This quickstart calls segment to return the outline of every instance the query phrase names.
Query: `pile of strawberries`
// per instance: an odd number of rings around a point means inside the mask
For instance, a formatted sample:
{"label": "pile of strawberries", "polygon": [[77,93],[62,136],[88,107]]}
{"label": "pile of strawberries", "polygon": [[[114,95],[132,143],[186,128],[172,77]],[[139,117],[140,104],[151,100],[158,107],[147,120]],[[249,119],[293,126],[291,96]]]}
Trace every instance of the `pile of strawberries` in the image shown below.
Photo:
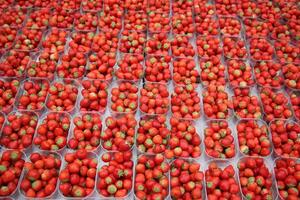
{"label": "pile of strawberries", "polygon": [[0,199],[90,199],[95,198],[153,200],[173,199],[178,200],[226,199],[269,200],[273,199],[288,200],[300,199],[299,180],[300,134],[300,3],[296,0],[147,0],[0,0]]}

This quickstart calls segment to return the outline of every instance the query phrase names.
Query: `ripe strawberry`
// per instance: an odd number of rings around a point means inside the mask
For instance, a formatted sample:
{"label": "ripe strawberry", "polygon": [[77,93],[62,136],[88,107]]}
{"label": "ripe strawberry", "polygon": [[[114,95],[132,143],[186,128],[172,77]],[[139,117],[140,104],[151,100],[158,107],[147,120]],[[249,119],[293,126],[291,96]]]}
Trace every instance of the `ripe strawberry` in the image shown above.
{"label": "ripe strawberry", "polygon": [[130,82],[121,82],[117,85],[118,86],[111,89],[111,105],[110,107],[113,112],[122,113],[135,113],[137,109],[138,105],[138,87],[132,83]]}
{"label": "ripe strawberry", "polygon": [[172,9],[175,14],[186,14],[186,12],[191,12],[192,14],[193,6],[193,1],[185,0],[181,1],[175,0],[172,4]]}
{"label": "ripe strawberry", "polygon": [[147,7],[147,1],[141,0],[124,0],[124,7],[129,11],[145,11]]}
{"label": "ripe strawberry", "polygon": [[133,31],[124,30],[120,39],[121,41],[120,40],[119,50],[123,53],[128,53],[143,54],[146,37],[145,33],[141,33]]}
{"label": "ripe strawberry", "polygon": [[26,14],[28,10],[24,8],[19,7],[15,6],[17,7],[10,7],[0,12],[2,12],[2,16],[0,20],[0,26],[8,25],[12,28],[20,28],[22,27],[24,22],[26,18]]}
{"label": "ripe strawberry", "polygon": [[289,63],[300,64],[300,60],[299,56],[300,52],[300,48],[293,45],[283,40],[279,40],[281,41],[275,41],[274,46],[277,58],[279,59],[281,63]]}
{"label": "ripe strawberry", "polygon": [[206,36],[206,35],[217,36],[219,32],[219,25],[218,20],[213,18],[214,17],[208,17],[202,18],[199,16],[195,16],[195,27],[196,31],[198,34]]}
{"label": "ripe strawberry", "polygon": [[232,102],[229,99],[228,94],[225,90],[225,86],[221,86],[209,85],[205,91],[203,93],[203,102],[204,112],[207,118],[214,119],[226,119],[230,117],[231,115]]}
{"label": "ripe strawberry", "polygon": [[279,20],[281,14],[280,13],[280,9],[275,3],[271,2],[263,2],[263,1],[258,3],[258,10],[259,8],[261,12],[260,17],[261,18],[269,22],[272,24],[278,20]]}
{"label": "ripe strawberry", "polygon": [[140,91],[140,95],[139,102],[140,102],[139,106],[140,110],[144,113],[151,114],[163,114],[167,113],[169,105],[169,93],[166,85],[164,84],[146,82],[143,86],[143,87]]}
{"label": "ripe strawberry", "polygon": [[67,0],[63,0],[60,2],[60,6],[65,9],[70,10],[76,10],[80,9],[81,5],[81,0],[73,0],[71,1]]}
{"label": "ripe strawberry", "polygon": [[4,113],[0,112],[0,131],[1,131],[5,121],[6,117]]}
{"label": "ripe strawberry", "polygon": [[271,143],[269,137],[269,133],[267,125],[262,121],[261,120],[247,119],[248,120],[243,120],[239,121],[236,127],[238,136],[239,146],[240,152],[245,155],[254,156],[269,156],[271,152]]}
{"label": "ripe strawberry", "polygon": [[88,151],[93,151],[97,149],[99,147],[100,143],[100,137],[102,129],[102,124],[101,117],[99,114],[93,113],[86,113],[84,112],[77,115],[73,118],[73,126],[74,124],[73,134],[68,141],[68,147],[75,150],[82,149],[84,149]]}
{"label": "ripe strawberry", "polygon": [[256,2],[246,1],[242,1],[244,2],[236,2],[239,4],[238,9],[238,16],[242,17],[243,19],[248,18],[258,18],[261,12],[259,8],[258,7]]}
{"label": "ripe strawberry", "polygon": [[225,16],[229,16],[236,17],[238,13],[239,7],[240,6],[237,1],[233,0],[226,1],[222,0],[216,0],[215,2],[216,12],[218,15]]}
{"label": "ripe strawberry", "polygon": [[179,34],[183,35],[192,36],[194,32],[195,28],[194,24],[193,23],[193,15],[192,11],[187,11],[187,10],[180,14],[175,12],[175,13],[172,17],[172,30],[174,34]]}
{"label": "ripe strawberry", "polygon": [[4,151],[3,151],[0,157],[0,178],[1,182],[0,187],[0,197],[13,195],[15,192],[17,188],[19,181],[23,168],[25,161],[25,157],[23,153],[21,151],[17,150],[6,150]]}
{"label": "ripe strawberry", "polygon": [[16,107],[20,110],[25,110],[40,111],[44,108],[50,85],[49,81],[44,79],[28,79],[23,82],[23,83],[21,87],[22,89],[18,96],[19,96],[16,102],[15,103]]}
{"label": "ripe strawberry", "polygon": [[190,37],[186,36],[176,35],[171,42],[171,46],[172,54],[174,57],[178,57],[193,58],[195,54],[195,50],[194,50],[192,45],[191,44]]}
{"label": "ripe strawberry", "polygon": [[261,86],[264,87],[270,87],[278,89],[279,88],[283,85],[283,78],[281,75],[281,66],[280,64],[273,61],[259,61],[254,63],[254,71],[257,83]]}
{"label": "ripe strawberry", "polygon": [[196,69],[196,65],[194,59],[186,58],[178,58],[173,61],[173,80],[176,84],[181,85],[196,84],[197,82],[197,77],[199,77],[199,74],[197,70]]}
{"label": "ripe strawberry", "polygon": [[65,53],[61,58],[61,61],[59,65],[57,65],[57,69],[56,69],[58,77],[61,78],[72,78],[76,79],[78,78],[82,78],[85,72],[85,66],[87,62],[85,54],[82,52],[69,51],[66,55]]}
{"label": "ripe strawberry", "polygon": [[103,33],[104,32],[100,32],[94,36],[92,44],[92,50],[96,53],[102,53],[100,54],[107,53],[116,53],[118,48],[118,39],[117,34],[111,32],[107,32]]}
{"label": "ripe strawberry", "polygon": [[12,0],[3,0],[5,1],[1,2],[0,9],[3,10],[7,8],[15,2]]}
{"label": "ripe strawberry", "polygon": [[293,91],[295,92],[292,92],[289,94],[290,100],[293,110],[295,118],[299,121],[300,121],[300,96],[299,92]]}
{"label": "ripe strawberry", "polygon": [[169,171],[169,164],[165,161],[163,156],[161,154],[157,154],[154,156],[150,156],[142,155],[137,159],[137,163],[135,167],[134,193],[137,198],[142,199],[147,196],[148,198],[153,199],[157,198],[159,199],[163,199],[167,197],[169,192],[169,180],[167,174]]}
{"label": "ripe strawberry", "polygon": [[269,32],[268,23],[267,23],[264,21],[257,18],[246,18],[243,20],[245,27],[245,33],[247,37],[247,38],[258,37],[262,37],[266,38],[268,36]]}
{"label": "ripe strawberry", "polygon": [[284,81],[286,86],[292,89],[300,89],[300,78],[299,80],[300,71],[299,66],[292,64],[287,64],[283,66],[282,67],[282,72],[284,76]]}
{"label": "ripe strawberry", "polygon": [[116,12],[114,11],[119,11],[123,13],[125,9],[124,6],[125,8],[124,2],[125,4],[125,0],[118,1],[116,0],[104,0],[104,3],[103,10],[107,12],[111,11]]}
{"label": "ripe strawberry", "polygon": [[48,99],[46,104],[48,109],[52,111],[63,111],[70,112],[74,110],[75,104],[77,99],[78,91],[78,84],[74,81],[69,80],[65,80],[53,82],[49,90],[49,94]]}
{"label": "ripe strawberry", "polygon": [[159,33],[155,33],[151,35],[148,38],[146,44],[145,53],[148,55],[154,55],[165,56],[169,55],[169,52],[171,45],[170,41],[167,34],[163,32]]}
{"label": "ripe strawberry", "polygon": [[107,90],[108,86],[107,83],[99,80],[90,80],[86,79],[82,81],[83,90],[81,92],[82,98],[80,102],[80,111],[93,111],[102,112],[104,113],[106,108],[107,102],[107,98],[108,94]]}
{"label": "ripe strawberry", "polygon": [[276,92],[269,88],[262,88],[260,92],[260,96],[263,107],[265,114],[265,119],[268,123],[269,122],[275,118],[287,119],[291,117],[292,116],[292,112],[289,106],[288,99],[283,92],[279,91],[280,92]]}
{"label": "ripe strawberry", "polygon": [[241,38],[237,37],[223,37],[223,52],[225,57],[229,59],[247,59],[248,55],[245,43]]}
{"label": "ripe strawberry", "polygon": [[148,23],[147,20],[147,15],[145,12],[141,11],[129,11],[125,14],[124,19],[124,30],[135,31],[142,32],[146,31]]}
{"label": "ripe strawberry", "polygon": [[251,89],[252,88],[235,88],[234,91],[233,102],[233,106],[235,113],[238,118],[247,119],[251,118],[254,119],[260,119],[262,116],[262,110],[261,105],[258,99],[258,97],[252,94]]}
{"label": "ripe strawberry", "polygon": [[189,161],[181,159],[175,159],[171,165],[170,175],[171,175],[170,183],[171,185],[171,198],[174,199],[178,199],[185,198],[201,200],[205,198],[202,196],[204,177],[204,175],[202,171],[200,171],[200,164],[195,162],[196,161]]}
{"label": "ripe strawberry", "polygon": [[[156,10],[148,13],[148,31],[153,34],[153,33],[166,32],[166,33],[170,31],[171,29],[170,22],[170,18],[168,13],[160,12]],[[157,0],[153,0],[155,1]],[[166,0],[162,0],[164,1]]]}
{"label": "ripe strawberry", "polygon": [[69,43],[69,48],[70,46],[69,53],[74,53],[72,54],[79,53],[88,53],[91,49],[92,43],[94,39],[95,33],[93,32],[73,32],[71,35],[71,39]]}
{"label": "ripe strawberry", "polygon": [[293,121],[282,120],[284,119],[277,119],[279,120],[274,120],[270,122],[269,126],[272,136],[272,140],[275,154],[282,157],[290,157],[299,158],[300,156],[300,143],[297,137],[298,134],[300,130],[300,125]]}
{"label": "ripe strawberry", "polygon": [[67,113],[63,112],[62,113],[54,112],[48,112],[42,121],[39,125],[37,129],[37,134],[33,141],[35,145],[37,145],[41,150],[54,151],[60,150],[64,148],[66,145],[66,143],[70,127],[70,117]]}
{"label": "ripe strawberry", "polygon": [[243,87],[252,86],[254,83],[254,81],[252,77],[252,69],[250,65],[251,64],[246,63],[245,61],[233,59],[231,59],[227,61],[227,68],[229,77],[230,85],[233,87]]}
{"label": "ripe strawberry", "polygon": [[125,114],[127,115],[123,115],[114,117],[110,116],[106,118],[105,123],[106,125],[106,129],[101,133],[101,137],[102,143],[103,148],[109,151],[123,151],[121,152],[127,151],[131,149],[134,143],[135,129],[137,122],[133,114]]}
{"label": "ripe strawberry", "polygon": [[20,77],[24,76],[24,73],[28,63],[30,59],[30,54],[29,52],[25,52],[14,50],[10,50],[3,56],[1,61],[0,62],[0,75],[6,77]]}
{"label": "ripe strawberry", "polygon": [[188,120],[180,120],[173,117],[170,119],[171,131],[171,135],[169,141],[169,148],[166,152],[166,158],[171,159],[174,157],[178,157],[189,158],[187,157],[197,158],[201,156],[201,148],[200,150],[201,139],[198,133],[197,132],[195,125],[192,121]]}
{"label": "ripe strawberry", "polygon": [[149,0],[148,3],[148,9],[146,9],[153,12],[153,11],[161,13],[169,12],[170,10],[170,1],[166,0]]}
{"label": "ripe strawberry", "polygon": [[256,61],[261,61],[272,60],[274,52],[274,48],[273,47],[269,41],[263,38],[252,38],[250,41],[250,54],[252,59]]}
{"label": "ripe strawberry", "polygon": [[141,117],[139,122],[139,126],[135,140],[136,142],[136,146],[139,151],[143,153],[155,154],[162,153],[166,150],[170,133],[169,129],[167,127],[166,120],[166,116],[164,115],[150,116],[146,115],[142,117]]}
{"label": "ripe strawberry", "polygon": [[172,93],[171,98],[171,105],[172,115],[177,118],[194,119],[196,119],[200,117],[200,98],[196,90],[196,87],[191,84],[188,85],[184,87],[178,86],[177,85],[174,89],[174,93]]}
{"label": "ripe strawberry", "polygon": [[61,30],[57,28],[52,28],[48,35],[47,33],[47,35],[46,38],[42,40],[42,46],[43,48],[48,50],[48,52],[55,53],[62,53],[64,50],[69,32],[65,31],[66,30]]}
{"label": "ripe strawberry", "polygon": [[230,164],[225,164],[225,166],[221,168],[218,163],[214,162],[211,162],[208,167],[208,168],[205,172],[206,187],[207,195],[208,200],[212,200],[218,198],[218,197],[215,191],[219,191],[221,197],[226,198],[238,200],[241,200],[242,198],[240,194],[240,189],[238,183],[236,179],[234,167]]}
{"label": "ripe strawberry", "polygon": [[14,102],[15,102],[15,98],[19,88],[20,83],[18,80],[8,79],[0,79],[0,111],[2,111],[6,113],[10,113],[8,112],[12,111]]}
{"label": "ripe strawberry", "polygon": [[195,18],[196,20],[197,16],[201,17],[202,19],[209,18],[215,15],[216,13],[216,9],[215,4],[211,4],[205,1],[199,0],[194,0],[194,13],[196,14]]}
{"label": "ripe strawberry", "polygon": [[108,9],[110,10],[106,11],[105,10],[101,12],[99,17],[98,26],[99,27],[101,31],[115,35],[116,35],[121,31],[122,27],[122,15],[123,13],[119,10],[114,10]]}
{"label": "ripe strawberry", "polygon": [[272,199],[273,197],[272,186],[273,182],[272,179],[272,175],[270,171],[267,167],[263,158],[243,157],[245,158],[240,159],[238,163],[239,175],[239,180],[242,192],[244,196],[248,199],[262,198],[265,199]]}
{"label": "ripe strawberry", "polygon": [[80,31],[95,31],[97,30],[98,20],[97,13],[90,12],[86,12],[82,14],[78,13],[75,13],[74,18],[74,26],[75,30]]}
{"label": "ripe strawberry", "polygon": [[37,125],[38,117],[35,113],[31,112],[11,112],[7,117],[7,121],[3,128],[1,137],[0,142],[2,146],[11,149],[20,149],[18,150],[27,149],[32,144],[33,134],[34,136],[35,130]]}
{"label": "ripe strawberry", "polygon": [[273,23],[271,28],[270,33],[271,38],[276,40],[280,40],[287,41],[285,42],[291,41],[291,31],[290,33],[289,28],[287,24],[280,24],[282,23],[275,21],[277,22]]}
{"label": "ripe strawberry", "polygon": [[13,48],[18,50],[25,51],[37,51],[41,40],[42,39],[43,31],[39,29],[32,29],[24,28],[23,27],[21,35],[20,33],[17,38]]}
{"label": "ripe strawberry", "polygon": [[114,66],[116,62],[116,53],[107,53],[99,51],[98,53],[92,53],[89,57],[89,61],[85,69],[86,70],[86,74],[85,76],[90,79],[97,79],[105,81],[111,81],[114,71]]}
{"label": "ripe strawberry", "polygon": [[235,148],[234,139],[231,128],[229,126],[227,121],[223,120],[212,120],[206,122],[207,126],[208,127],[204,129],[205,139],[204,141],[206,154],[210,157],[217,159],[219,158],[224,159],[228,159],[233,158],[236,154]]}
{"label": "ripe strawberry", "polygon": [[26,162],[25,165],[26,171],[20,185],[21,193],[23,196],[31,198],[39,197],[40,198],[45,198],[51,196],[55,192],[57,181],[58,181],[59,171],[61,164],[60,156],[55,153],[32,153],[30,156],[30,162]]}
{"label": "ripe strawberry", "polygon": [[38,55],[38,59],[36,60],[31,60],[28,65],[26,69],[26,73],[28,77],[33,78],[45,78],[51,81],[54,79],[54,75],[56,68],[56,67],[58,60],[58,53],[56,52],[53,53],[49,52],[49,49],[45,49],[39,54]]}
{"label": "ripe strawberry", "polygon": [[113,153],[105,153],[101,155],[102,160],[105,164],[101,166],[98,172],[98,176],[97,189],[99,193],[103,196],[108,197],[124,197],[128,195],[132,188],[133,166],[134,164],[132,160],[132,152],[115,152]]}
{"label": "ripe strawberry", "polygon": [[117,63],[118,67],[115,73],[115,76],[118,78],[116,79],[122,80],[137,81],[143,78],[143,64],[144,56],[140,54],[123,54],[122,56],[121,54],[121,58]]}
{"label": "ripe strawberry", "polygon": [[276,181],[277,189],[278,187],[279,198],[282,199],[297,199],[300,197],[299,192],[299,188],[297,187],[297,183],[299,183],[300,168],[300,164],[294,159],[284,159],[280,158],[282,159],[276,159],[274,169]]}
{"label": "ripe strawberry", "polygon": [[220,19],[219,17],[219,22],[220,30],[221,34],[225,35],[234,36],[239,36],[241,32],[241,25],[240,21],[236,18],[232,17],[221,17]]}
{"label": "ripe strawberry", "polygon": [[49,21],[49,20],[51,13],[50,9],[46,8],[41,8],[43,9],[33,9],[33,11],[29,14],[29,18],[26,21],[25,27],[27,28],[34,29],[43,29],[48,27]]}
{"label": "ripe strawberry", "polygon": [[213,85],[224,85],[226,84],[225,77],[225,64],[224,66],[221,62],[221,57],[219,56],[212,56],[209,58],[204,58],[200,60],[200,65],[201,73],[200,78],[201,76],[201,81],[204,86]]}
{"label": "ripe strawberry", "polygon": [[167,83],[171,78],[170,64],[171,60],[171,56],[147,56],[145,62],[145,67],[146,65],[145,72],[145,77],[146,81],[152,82]]}
{"label": "ripe strawberry", "polygon": [[83,11],[87,11],[95,13],[99,11],[101,11],[101,10],[103,6],[103,0],[98,1],[92,0],[82,0],[81,2],[81,6]]}
{"label": "ripe strawberry", "polygon": [[60,193],[65,197],[83,198],[90,195],[94,191],[95,183],[96,172],[98,163],[97,158],[95,154],[90,152],[89,153],[85,150],[78,150],[74,152],[67,152],[64,157],[65,159],[65,167],[60,171],[59,178],[60,181],[59,186]]}
{"label": "ripe strawberry", "polygon": [[2,26],[4,27],[0,27],[0,52],[2,52],[2,53],[6,50],[10,49],[13,45],[14,42],[16,38],[17,33],[17,29],[9,27],[10,26]]}
{"label": "ripe strawberry", "polygon": [[64,8],[60,6],[57,6],[53,11],[49,19],[49,24],[52,28],[56,27],[54,28],[68,29],[72,29],[73,27],[74,17],[75,11],[67,9],[67,10]]}
{"label": "ripe strawberry", "polygon": [[222,54],[221,42],[219,38],[212,36],[198,36],[196,41],[198,56],[202,58],[209,58],[213,56],[221,56]]}

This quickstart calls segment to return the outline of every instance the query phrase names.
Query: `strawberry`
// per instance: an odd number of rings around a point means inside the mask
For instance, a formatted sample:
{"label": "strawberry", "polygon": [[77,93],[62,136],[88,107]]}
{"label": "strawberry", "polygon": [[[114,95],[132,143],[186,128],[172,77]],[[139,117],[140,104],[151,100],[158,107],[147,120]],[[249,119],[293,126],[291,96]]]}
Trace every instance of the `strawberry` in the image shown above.
{"label": "strawberry", "polygon": [[106,118],[105,122],[106,126],[106,129],[102,132],[100,138],[101,136],[102,144],[103,148],[109,151],[123,151],[121,152],[127,151],[131,149],[134,143],[135,128],[137,124],[137,122],[135,119],[133,114],[125,114],[127,115],[123,115],[114,117],[110,116]]}
{"label": "strawberry", "polygon": [[37,125],[38,117],[35,113],[31,112],[25,112],[21,111],[23,112],[11,112],[7,117],[7,121],[3,128],[1,137],[0,142],[2,146],[11,149],[17,149],[21,150],[29,148],[31,146],[34,133]]}
{"label": "strawberry", "polygon": [[159,153],[163,153],[166,149],[168,142],[168,137],[170,136],[170,132],[166,124],[166,116],[164,115],[150,116],[144,115],[146,116],[141,117],[139,122],[139,126],[135,140],[136,142],[136,146],[139,151],[143,153],[155,154]]}
{"label": "strawberry", "polygon": [[81,113],[76,115],[73,119],[73,126],[74,124],[73,134],[68,141],[68,147],[75,150],[80,149],[86,149],[87,151],[91,151],[95,150],[99,147],[100,143],[100,137],[102,129],[102,123],[100,115],[99,115],[95,113],[87,113],[83,112]]}
{"label": "strawberry", "polygon": [[106,53],[102,51],[97,52],[99,53],[92,53],[89,57],[89,61],[86,67],[86,77],[90,79],[96,79],[110,81],[114,72],[114,66],[116,63],[116,53]]}
{"label": "strawberry", "polygon": [[173,157],[181,157],[185,158],[189,157],[196,158],[200,157],[201,153],[200,145],[201,143],[201,139],[196,129],[195,125],[192,121],[188,120],[180,120],[173,117],[170,119],[171,129],[171,136],[169,140],[169,148],[166,152],[166,156],[169,160]]}
{"label": "strawberry", "polygon": [[8,79],[0,79],[0,110],[6,113],[8,113],[13,109],[12,106],[14,104],[16,95],[18,91],[20,83],[18,80]]}
{"label": "strawberry", "polygon": [[24,73],[28,63],[29,63],[30,58],[30,54],[29,52],[25,52],[14,50],[10,50],[3,56],[1,61],[0,62],[0,74],[1,76],[10,77],[20,77],[24,76]]}
{"label": "strawberry", "polygon": [[274,148],[274,151],[276,155],[284,157],[290,157],[299,158],[300,156],[300,142],[298,141],[297,134],[299,132],[300,128],[299,124],[293,121],[289,121],[281,119],[277,119],[279,120],[275,120],[271,121],[269,125],[270,131],[272,135],[272,140]]}
{"label": "strawberry", "polygon": [[[170,23],[170,21],[169,14],[167,13],[162,12],[162,13],[156,10],[148,13],[148,31],[153,34],[153,33],[164,32],[169,32],[171,28]],[[157,0],[153,0],[155,1]],[[162,0],[164,1],[166,0]]]}
{"label": "strawberry", "polygon": [[271,143],[269,137],[269,133],[267,125],[262,121],[258,120],[251,119],[243,120],[239,121],[236,127],[238,136],[239,146],[240,152],[245,155],[254,156],[269,156],[271,152]]}
{"label": "strawberry", "polygon": [[170,181],[171,187],[171,198],[174,199],[178,199],[187,197],[188,198],[194,199],[198,199],[200,200],[205,198],[202,196],[203,186],[204,175],[202,171],[200,171],[200,164],[193,161],[189,161],[181,159],[177,159],[175,160],[174,160],[170,167],[171,167],[170,173],[171,177]]}
{"label": "strawberry", "polygon": [[202,70],[200,75],[202,83],[204,86],[213,85],[224,85],[226,84],[225,77],[225,64],[224,66],[221,62],[221,57],[219,56],[212,56],[209,58],[204,58],[200,60],[200,69]]}
{"label": "strawberry", "polygon": [[39,79],[28,79],[24,81],[22,86],[21,87],[24,91],[19,93],[19,96],[15,104],[18,109],[20,110],[24,110],[41,111],[45,106],[46,99],[47,97],[50,84],[47,80]]}
{"label": "strawberry", "polygon": [[169,50],[171,46],[171,44],[167,34],[163,32],[159,33],[154,33],[148,37],[146,44],[145,53],[148,55],[156,55],[165,56],[169,55]]}
{"label": "strawberry", "polygon": [[212,120],[206,122],[207,126],[208,127],[204,129],[205,138],[204,142],[205,146],[205,150],[207,155],[213,158],[228,159],[233,158],[236,154],[234,140],[232,133],[232,131],[228,124],[228,122],[223,120]]}
{"label": "strawberry", "polygon": [[80,108],[79,106],[80,111],[92,111],[105,112],[106,107],[107,103],[107,98],[108,94],[107,90],[108,86],[107,83],[99,80],[90,80],[86,79],[82,81],[83,90],[81,92],[82,98],[80,102]]}
{"label": "strawberry", "polygon": [[95,31],[97,30],[98,20],[97,14],[92,12],[85,12],[84,14],[76,13],[75,12],[74,18],[75,18],[74,22],[74,26],[75,30],[80,31]]}
{"label": "strawberry", "polygon": [[236,88],[234,89],[233,106],[235,113],[239,118],[245,118],[250,119],[248,118],[260,119],[262,116],[262,110],[261,105],[257,97],[251,93],[251,88],[246,88],[248,87],[244,88]]}
{"label": "strawberry", "polygon": [[141,33],[133,31],[124,30],[122,33],[120,47],[119,45],[119,50],[123,53],[129,53],[142,54],[144,50],[144,46],[146,39],[146,35],[143,33]]}
{"label": "strawberry", "polygon": [[40,9],[35,9],[30,13],[29,17],[26,21],[25,27],[27,28],[34,29],[42,29],[47,28],[49,24],[49,20],[51,13],[50,9],[44,8]]}
{"label": "strawberry", "polygon": [[39,149],[43,150],[52,151],[57,151],[63,149],[66,145],[66,143],[70,127],[70,117],[67,113],[63,112],[61,113],[55,112],[48,112],[39,125],[37,129],[37,134],[33,141],[35,145],[37,145]]}
{"label": "strawberry", "polygon": [[147,15],[145,12],[141,11],[130,11],[126,13],[124,17],[124,28],[125,30],[134,31],[142,32],[146,31],[147,26],[148,24],[147,19]]}

